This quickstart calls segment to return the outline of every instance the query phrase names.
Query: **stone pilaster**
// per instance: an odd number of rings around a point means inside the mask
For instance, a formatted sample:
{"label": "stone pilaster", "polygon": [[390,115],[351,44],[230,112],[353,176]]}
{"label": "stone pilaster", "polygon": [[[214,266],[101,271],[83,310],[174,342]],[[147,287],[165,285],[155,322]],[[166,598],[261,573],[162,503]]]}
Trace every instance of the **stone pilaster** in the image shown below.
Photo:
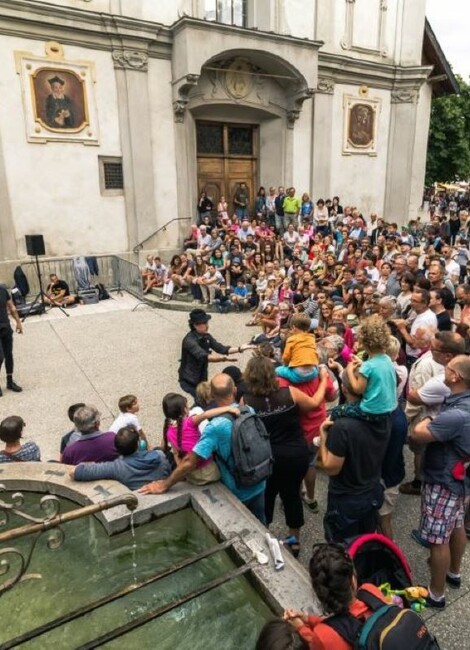
{"label": "stone pilaster", "polygon": [[413,157],[413,150],[415,139],[418,91],[413,88],[401,88],[392,90],[391,95],[391,109],[389,135],[384,210],[383,216],[386,220],[404,223],[408,221],[409,211]]}
{"label": "stone pilaster", "polygon": [[[17,247],[14,224],[11,206],[10,195],[7,178],[1,138],[0,133],[0,204],[1,208],[0,231],[0,261],[17,259]],[[0,281],[4,282],[7,278],[2,277]]]}
{"label": "stone pilaster", "polygon": [[315,197],[322,197],[326,199],[331,193],[332,128],[333,110],[333,100],[335,84],[332,78],[319,76],[316,93],[314,97],[313,118],[313,140],[311,190]]}
{"label": "stone pilaster", "polygon": [[123,165],[127,225],[129,250],[154,232],[157,227],[154,186],[152,144],[149,135],[151,131],[147,72],[148,58],[146,52],[124,48],[115,48],[112,53],[115,69]]}

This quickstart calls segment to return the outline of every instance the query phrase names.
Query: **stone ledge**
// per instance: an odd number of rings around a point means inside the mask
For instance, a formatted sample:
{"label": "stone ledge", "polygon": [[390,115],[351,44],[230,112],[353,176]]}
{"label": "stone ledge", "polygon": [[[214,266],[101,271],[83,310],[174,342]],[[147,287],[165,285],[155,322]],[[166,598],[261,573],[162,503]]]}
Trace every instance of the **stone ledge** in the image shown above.
{"label": "stone ledge", "polygon": [[[255,538],[266,551],[265,536],[267,529],[220,483],[198,487],[182,482],[165,495],[139,495],[116,481],[76,482],[69,477],[70,466],[53,463],[32,463],[4,464],[0,466],[0,481],[8,490],[16,491],[48,493],[67,498],[82,505],[97,503],[105,499],[126,494],[137,494],[139,501],[138,507],[134,512],[134,521],[137,526],[190,505],[216,536],[223,540],[237,537],[232,548],[242,562],[252,561],[252,553],[243,541]],[[281,613],[286,607],[318,613],[319,609],[315,602],[308,575],[300,563],[291,556],[287,550],[283,550],[285,565],[283,571],[275,571],[271,561],[267,566],[255,565],[252,571],[252,576],[257,588],[274,611]],[[125,506],[119,506],[96,514],[109,535],[121,532],[129,528],[130,518],[129,512]],[[2,498],[8,501],[8,494],[0,493]]]}

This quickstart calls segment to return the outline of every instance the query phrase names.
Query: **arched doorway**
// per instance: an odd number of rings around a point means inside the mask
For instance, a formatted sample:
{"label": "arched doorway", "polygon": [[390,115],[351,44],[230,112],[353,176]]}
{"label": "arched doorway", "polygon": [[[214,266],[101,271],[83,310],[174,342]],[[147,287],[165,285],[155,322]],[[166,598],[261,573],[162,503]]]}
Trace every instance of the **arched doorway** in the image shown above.
{"label": "arched doorway", "polygon": [[259,125],[242,123],[196,120],[197,187],[199,193],[203,191],[213,200],[215,208],[222,195],[229,205],[229,215],[233,208],[233,198],[240,183],[244,182],[248,188],[249,204],[249,209],[252,213],[258,181]]}

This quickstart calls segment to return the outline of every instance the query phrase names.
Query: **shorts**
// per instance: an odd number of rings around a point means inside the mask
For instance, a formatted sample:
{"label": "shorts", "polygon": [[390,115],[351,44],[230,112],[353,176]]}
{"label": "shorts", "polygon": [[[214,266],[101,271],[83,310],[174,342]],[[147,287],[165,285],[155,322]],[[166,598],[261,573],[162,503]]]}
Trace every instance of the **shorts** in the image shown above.
{"label": "shorts", "polygon": [[464,527],[465,501],[464,497],[451,492],[446,488],[438,484],[425,483],[422,491],[421,502],[420,537],[431,544],[447,544],[454,529]]}
{"label": "shorts", "polygon": [[320,448],[312,444],[308,444],[308,467],[315,467],[317,455]]}
{"label": "shorts", "polygon": [[398,485],[389,487],[384,489],[384,501],[382,506],[379,511],[379,516],[384,516],[391,515],[395,508],[399,493],[399,483]]}

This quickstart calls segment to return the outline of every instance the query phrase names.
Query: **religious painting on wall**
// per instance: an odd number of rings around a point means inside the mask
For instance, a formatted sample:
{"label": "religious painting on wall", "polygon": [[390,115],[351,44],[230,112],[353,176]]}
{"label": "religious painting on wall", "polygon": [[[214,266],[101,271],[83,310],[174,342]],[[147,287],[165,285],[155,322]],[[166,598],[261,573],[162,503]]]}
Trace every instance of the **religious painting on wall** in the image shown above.
{"label": "religious painting on wall", "polygon": [[59,43],[51,42],[46,45],[46,57],[41,57],[23,52],[15,52],[17,71],[21,78],[27,137],[29,142],[42,143],[54,141],[77,142],[87,144],[98,144],[98,124],[94,94],[94,71],[92,62],[65,60],[62,47]]}
{"label": "religious painting on wall", "polygon": [[359,92],[360,97],[348,96],[344,96],[344,126],[343,149],[343,154],[361,153],[371,155],[376,155],[377,149],[378,120],[380,111],[380,99],[370,99],[367,97],[368,89],[362,86]]}

